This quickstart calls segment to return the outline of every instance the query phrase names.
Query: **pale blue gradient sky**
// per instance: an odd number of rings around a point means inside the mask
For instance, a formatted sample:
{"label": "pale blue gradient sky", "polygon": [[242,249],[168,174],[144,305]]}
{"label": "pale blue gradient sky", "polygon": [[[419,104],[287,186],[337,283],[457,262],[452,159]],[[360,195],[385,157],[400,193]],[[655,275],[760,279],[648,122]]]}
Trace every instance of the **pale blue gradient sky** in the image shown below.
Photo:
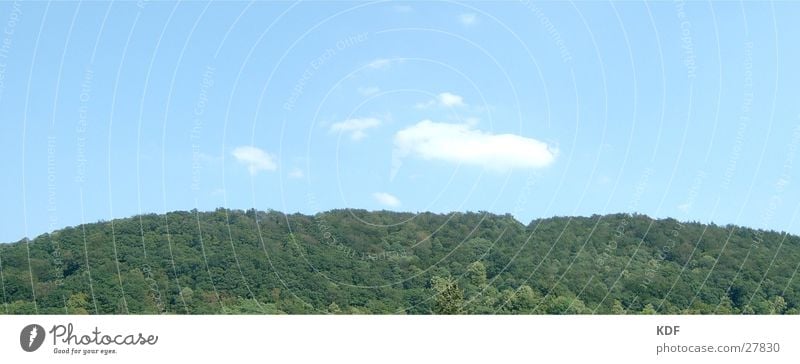
{"label": "pale blue gradient sky", "polygon": [[[138,214],[190,209],[251,208],[310,213],[336,208],[388,209],[406,211],[481,210],[512,214],[525,223],[536,217],[631,212],[800,233],[796,216],[800,193],[795,154],[800,143],[800,50],[800,3],[653,3],[403,2],[336,2],[105,3],[101,2],[0,2],[0,136],[2,172],[0,241],[11,242],[62,227]],[[424,119],[438,127],[438,135],[419,126]],[[414,137],[398,143],[401,130]]]}

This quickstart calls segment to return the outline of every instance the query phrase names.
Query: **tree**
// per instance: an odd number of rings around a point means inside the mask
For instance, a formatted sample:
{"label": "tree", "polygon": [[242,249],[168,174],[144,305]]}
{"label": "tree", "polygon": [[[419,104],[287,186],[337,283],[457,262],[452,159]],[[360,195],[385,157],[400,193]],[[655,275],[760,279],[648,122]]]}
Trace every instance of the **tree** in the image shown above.
{"label": "tree", "polygon": [[513,312],[517,306],[517,296],[516,291],[510,288],[506,288],[500,292],[500,297],[498,303],[499,304],[498,311],[503,312]]}
{"label": "tree", "polygon": [[727,296],[723,296],[717,308],[715,313],[720,314],[732,314],[736,313],[736,309],[733,307],[733,303],[730,298],[726,295]]}
{"label": "tree", "polygon": [[452,277],[444,277],[444,278],[436,276],[430,282],[435,293],[434,314],[459,314],[463,313],[463,293],[458,284]]}
{"label": "tree", "polygon": [[273,288],[272,287],[271,294],[274,304],[277,306],[275,307],[279,307],[281,293],[281,289],[277,287]]}
{"label": "tree", "polygon": [[620,300],[615,299],[613,302],[611,309],[611,313],[617,315],[621,314],[625,314],[627,312],[626,311]]}
{"label": "tree", "polygon": [[532,311],[539,306],[541,299],[537,291],[527,285],[522,285],[516,294],[516,305],[513,307],[515,312],[524,313],[535,313]]}
{"label": "tree", "polygon": [[487,277],[486,268],[484,264],[479,261],[475,261],[468,266],[467,271],[467,276],[472,284],[478,287],[482,288],[486,285],[487,281]]}
{"label": "tree", "polygon": [[[643,215],[620,214],[538,219],[522,225],[509,216],[488,213],[416,214],[343,209],[312,215],[218,209],[212,212],[183,211],[114,220],[115,230],[108,221],[69,227],[29,240],[0,244],[0,263],[3,278],[0,314],[126,313],[145,314],[168,312],[192,314],[247,313],[335,313],[378,313],[561,314],[596,313],[631,314],[654,313],[657,304],[659,314],[796,314],[800,309],[800,280],[791,278],[800,257],[800,236],[736,227],[651,219]],[[761,241],[758,250],[751,247],[755,238]],[[116,239],[116,250],[107,242]],[[743,266],[741,256],[750,255]]]}
{"label": "tree", "polygon": [[771,302],[771,307],[770,314],[781,314],[785,313],[787,306],[785,299],[781,296],[775,296]]}
{"label": "tree", "polygon": [[89,308],[88,298],[86,294],[82,292],[71,294],[67,302],[67,310],[69,314],[89,314],[88,308]]}
{"label": "tree", "polygon": [[190,302],[192,300],[194,293],[194,291],[189,287],[183,287],[180,292],[180,293],[184,300],[187,300],[185,301]]}

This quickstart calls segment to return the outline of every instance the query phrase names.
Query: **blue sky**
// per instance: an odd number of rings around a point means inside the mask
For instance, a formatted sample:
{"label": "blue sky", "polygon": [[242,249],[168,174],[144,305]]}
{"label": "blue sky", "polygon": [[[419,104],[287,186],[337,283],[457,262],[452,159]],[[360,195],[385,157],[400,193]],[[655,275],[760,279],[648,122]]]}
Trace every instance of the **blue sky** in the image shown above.
{"label": "blue sky", "polygon": [[1,181],[0,241],[14,241],[66,226],[145,213],[224,207],[311,213],[336,208],[440,212],[478,210],[512,214],[524,222],[540,217],[628,212],[800,233],[797,216],[800,194],[796,157],[800,136],[799,4],[645,2],[641,3],[417,2],[156,2],[5,2],[0,2],[0,142]]}

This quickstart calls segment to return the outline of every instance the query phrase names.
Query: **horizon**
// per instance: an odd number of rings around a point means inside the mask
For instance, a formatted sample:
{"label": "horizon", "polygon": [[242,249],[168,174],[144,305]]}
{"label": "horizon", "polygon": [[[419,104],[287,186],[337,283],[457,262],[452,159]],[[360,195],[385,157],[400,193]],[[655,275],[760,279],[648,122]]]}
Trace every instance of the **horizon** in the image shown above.
{"label": "horizon", "polygon": [[[508,213],[500,213],[484,211],[454,211],[444,212],[422,211],[404,211],[381,209],[383,210],[374,210],[359,208],[339,208],[322,211],[310,214],[297,211],[293,212],[287,212],[271,209],[256,209],[252,208],[244,209],[218,207],[210,210],[173,210],[165,212],[153,212],[113,218],[116,220],[127,220],[145,216],[155,215],[161,217],[178,213],[193,213],[202,214],[213,213],[221,209],[230,212],[240,212],[246,214],[252,210],[265,213],[277,213],[285,216],[300,215],[309,217],[339,211],[346,211],[355,210],[369,214],[385,212],[399,214],[410,214],[414,215],[429,214],[444,216],[455,214],[474,214],[491,215],[495,217],[511,216],[517,223],[526,227],[534,222],[552,219],[570,219],[583,218],[590,219],[596,216],[601,218],[611,217],[617,215],[638,216],[657,221],[675,220],[680,224],[695,224],[725,228],[731,227],[739,229],[746,229],[799,237],[800,235],[783,230],[765,229],[757,228],[744,225],[724,224],[711,221],[683,220],[670,217],[658,217],[636,212],[612,212],[603,214],[581,215],[558,215],[535,217],[528,221],[522,220]],[[68,225],[30,237],[25,237],[12,241],[0,241],[0,244],[11,244],[34,240],[67,229],[77,229],[84,225],[103,224],[108,223],[113,220],[99,219],[94,221],[87,222],[77,225]]]}
{"label": "horizon", "polygon": [[799,8],[781,2],[765,8],[756,3],[544,3],[337,2],[327,3],[146,3],[0,2],[0,106],[2,122],[0,165],[4,165],[0,241],[11,242],[94,221],[170,211],[255,208],[262,206],[308,214],[335,209],[401,210],[441,212],[466,210],[510,214],[520,222],[548,216],[585,216],[635,212],[649,216],[799,234],[795,157],[800,140],[800,107],[794,99],[800,92],[800,51],[791,41],[800,38]]}

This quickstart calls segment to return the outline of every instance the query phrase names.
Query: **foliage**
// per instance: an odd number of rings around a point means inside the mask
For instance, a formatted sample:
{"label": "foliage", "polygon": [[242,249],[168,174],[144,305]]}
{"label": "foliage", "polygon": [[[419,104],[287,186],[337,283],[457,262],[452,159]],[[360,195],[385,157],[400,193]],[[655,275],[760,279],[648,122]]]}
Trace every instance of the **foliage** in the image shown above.
{"label": "foliage", "polygon": [[463,313],[463,291],[458,287],[458,282],[451,277],[434,277],[431,282],[431,284],[436,294],[435,298],[434,311],[435,314],[458,314]]}
{"label": "foliage", "polygon": [[594,314],[795,314],[800,312],[800,280],[793,280],[800,261],[800,238],[782,233],[729,226],[719,226],[625,214],[584,217],[558,217],[531,221],[526,227],[509,215],[483,213],[419,214],[356,210],[335,210],[311,216],[270,211],[216,209],[212,212],[185,211],[137,216],[105,222],[67,228],[29,240],[0,245],[1,313],[16,314],[165,314],[295,314],[318,313],[355,314]]}

